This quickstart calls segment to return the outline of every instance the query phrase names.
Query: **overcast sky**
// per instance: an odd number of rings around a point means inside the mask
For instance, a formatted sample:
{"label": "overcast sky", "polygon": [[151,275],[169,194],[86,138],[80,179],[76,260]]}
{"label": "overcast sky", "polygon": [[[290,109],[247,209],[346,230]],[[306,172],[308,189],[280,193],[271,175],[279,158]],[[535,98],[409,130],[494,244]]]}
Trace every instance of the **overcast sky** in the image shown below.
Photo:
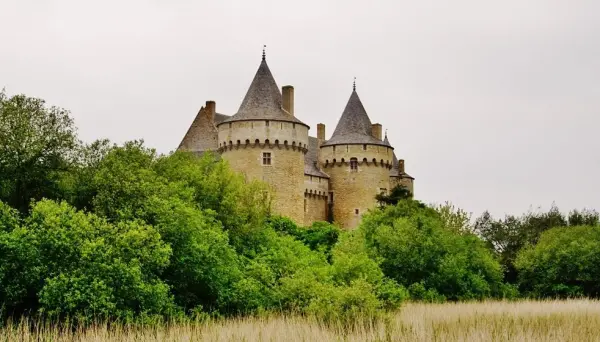
{"label": "overcast sky", "polygon": [[316,123],[325,122],[329,138],[351,93],[353,77],[357,77],[357,90],[372,121],[382,123],[399,157],[406,160],[407,172],[416,178],[415,197],[428,203],[449,201],[477,216],[486,208],[496,215],[525,213],[530,207],[548,209],[554,201],[563,211],[583,207],[600,209],[600,0],[452,0],[389,0],[219,1],[165,0],[0,0],[0,88],[5,87],[8,94],[25,93],[70,110],[84,142],[106,137],[117,143],[140,138],[163,154],[176,148],[201,105],[207,100],[215,100],[218,112],[234,115],[258,67],[263,44],[267,44],[267,60],[279,86],[290,84],[295,87],[295,115],[311,126],[311,135],[316,135]]}

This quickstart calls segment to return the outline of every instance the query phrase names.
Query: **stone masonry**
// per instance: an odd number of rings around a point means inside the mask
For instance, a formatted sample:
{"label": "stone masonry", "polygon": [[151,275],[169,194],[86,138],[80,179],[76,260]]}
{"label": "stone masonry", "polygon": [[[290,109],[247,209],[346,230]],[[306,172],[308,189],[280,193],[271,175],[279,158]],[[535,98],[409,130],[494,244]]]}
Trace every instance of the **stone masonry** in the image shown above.
{"label": "stone masonry", "polygon": [[396,185],[403,185],[413,192],[414,178],[405,173],[404,159],[398,159],[386,136],[382,140],[382,124],[372,124],[354,86],[350,98],[330,139],[325,139],[325,125],[319,124],[317,128],[317,137],[308,136],[310,127],[296,117],[294,111],[294,87],[287,85],[280,91],[263,55],[263,59],[237,113],[231,116],[217,113],[215,101],[207,101],[197,114],[179,146],[179,150],[189,151],[199,154],[209,151],[217,152],[235,170],[245,175],[247,180],[262,180],[271,186],[274,211],[290,218],[300,225],[308,226],[317,221],[332,221],[347,229],[357,228],[363,214],[377,205],[375,196],[382,192],[387,192]]}

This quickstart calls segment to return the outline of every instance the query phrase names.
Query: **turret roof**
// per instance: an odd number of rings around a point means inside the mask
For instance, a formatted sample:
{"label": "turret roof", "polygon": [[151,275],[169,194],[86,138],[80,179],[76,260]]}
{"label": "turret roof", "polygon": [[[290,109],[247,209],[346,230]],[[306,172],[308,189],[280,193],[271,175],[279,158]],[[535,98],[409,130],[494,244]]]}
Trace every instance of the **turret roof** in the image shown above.
{"label": "turret roof", "polygon": [[354,89],[351,95],[339,121],[330,139],[325,142],[322,146],[345,144],[370,144],[390,146],[389,142],[382,141],[372,136],[371,131],[371,122],[361,101],[355,89]]}
{"label": "turret roof", "polygon": [[236,114],[222,121],[221,123],[236,121],[253,120],[276,120],[297,123],[308,126],[282,108],[282,96],[278,86],[276,83],[263,55],[263,59],[247,92]]}
{"label": "turret roof", "polygon": [[308,150],[305,156],[305,169],[304,173],[308,175],[316,176],[324,178],[330,178],[329,175],[322,171],[318,165],[318,148],[319,150],[318,142],[318,138],[309,136]]}

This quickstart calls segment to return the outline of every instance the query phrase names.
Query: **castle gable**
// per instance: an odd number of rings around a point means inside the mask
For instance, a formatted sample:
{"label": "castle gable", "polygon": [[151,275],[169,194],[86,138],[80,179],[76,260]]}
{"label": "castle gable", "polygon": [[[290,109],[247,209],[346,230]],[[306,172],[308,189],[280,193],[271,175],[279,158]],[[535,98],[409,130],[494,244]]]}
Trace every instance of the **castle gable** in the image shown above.
{"label": "castle gable", "polygon": [[207,101],[205,106],[201,107],[181,142],[177,150],[183,150],[193,152],[197,154],[201,154],[206,151],[210,150],[215,151],[218,149],[218,133],[216,125],[230,117],[230,116],[218,113],[215,112],[215,103],[212,101]]}

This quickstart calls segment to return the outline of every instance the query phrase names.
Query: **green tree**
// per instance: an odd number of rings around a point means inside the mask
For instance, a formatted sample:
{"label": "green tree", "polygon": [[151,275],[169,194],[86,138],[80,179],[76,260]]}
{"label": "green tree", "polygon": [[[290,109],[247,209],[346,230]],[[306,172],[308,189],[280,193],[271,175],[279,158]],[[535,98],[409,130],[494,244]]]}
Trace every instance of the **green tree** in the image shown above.
{"label": "green tree", "polygon": [[48,107],[42,99],[28,97],[24,95],[16,95],[9,98],[3,90],[0,94],[0,199],[23,213],[27,211],[31,200],[38,200],[44,197],[51,198],[56,198],[60,192],[59,185],[62,173],[67,171],[72,161],[72,155],[77,145],[75,128],[68,111],[57,107]]}
{"label": "green tree", "polygon": [[393,188],[392,188],[389,194],[380,194],[376,195],[376,199],[382,206],[391,205],[396,205],[399,201],[412,198],[412,194],[408,188],[402,185],[397,185]]}
{"label": "green tree", "polygon": [[3,298],[5,307],[11,311],[38,310],[47,314],[60,317],[67,315],[87,319],[98,317],[132,318],[141,314],[164,316],[173,315],[176,310],[168,286],[158,277],[170,261],[171,248],[162,241],[158,232],[152,227],[139,222],[124,222],[113,224],[98,216],[77,211],[65,203],[59,204],[49,200],[43,200],[34,205],[30,215],[19,227],[4,235],[0,243],[0,249],[7,253],[0,254],[0,265],[4,265],[0,274],[0,288],[9,289]]}
{"label": "green tree", "polygon": [[445,222],[436,210],[413,200],[402,200],[395,206],[387,206],[385,210],[372,212],[364,217],[360,228],[363,232],[370,255],[374,258],[381,260],[381,267],[385,275],[411,290],[413,295],[418,296],[424,292],[415,290],[421,288],[435,297],[440,296],[453,300],[507,296],[515,294],[502,281],[502,273],[500,265],[478,237],[472,234],[461,234],[445,226]]}
{"label": "green tree", "polygon": [[448,229],[460,234],[469,234],[474,233],[474,228],[471,222],[471,214],[467,212],[460,208],[455,207],[452,203],[446,202],[443,204],[437,205],[433,207],[439,214],[444,226]]}
{"label": "green tree", "polygon": [[506,282],[516,283],[518,277],[518,273],[514,263],[517,255],[519,251],[528,245],[535,245],[543,232],[555,227],[574,226],[583,224],[590,225],[598,224],[598,213],[592,210],[572,211],[567,218],[554,204],[549,211],[545,212],[544,211],[528,212],[519,217],[517,216],[508,215],[503,219],[495,219],[486,211],[476,220],[474,228],[477,234],[481,236],[487,243],[489,247],[496,253],[504,269]]}
{"label": "green tree", "polygon": [[588,209],[584,209],[582,210],[573,210],[569,213],[568,218],[568,225],[571,226],[582,226],[580,225],[595,226],[600,225],[600,215],[597,211]]}
{"label": "green tree", "polygon": [[97,189],[94,182],[94,178],[103,160],[112,150],[118,147],[112,144],[106,139],[101,139],[88,144],[82,144],[77,147],[74,154],[74,161],[68,173],[63,173],[60,184],[61,194],[61,198],[66,200],[78,209],[93,210],[92,202],[97,193]]}
{"label": "green tree", "polygon": [[298,227],[293,221],[288,218],[275,215],[268,218],[269,225],[276,231],[290,235],[302,242],[313,250],[323,252],[329,259],[331,255],[331,250],[338,241],[339,237],[342,232],[340,228],[327,222],[314,222],[310,227]]}
{"label": "green tree", "polygon": [[590,226],[560,227],[548,230],[541,234],[539,241],[536,245],[530,245],[519,252],[515,264],[518,271],[518,283],[525,294],[536,297],[575,297],[584,296],[596,298],[600,297],[600,226]]}

